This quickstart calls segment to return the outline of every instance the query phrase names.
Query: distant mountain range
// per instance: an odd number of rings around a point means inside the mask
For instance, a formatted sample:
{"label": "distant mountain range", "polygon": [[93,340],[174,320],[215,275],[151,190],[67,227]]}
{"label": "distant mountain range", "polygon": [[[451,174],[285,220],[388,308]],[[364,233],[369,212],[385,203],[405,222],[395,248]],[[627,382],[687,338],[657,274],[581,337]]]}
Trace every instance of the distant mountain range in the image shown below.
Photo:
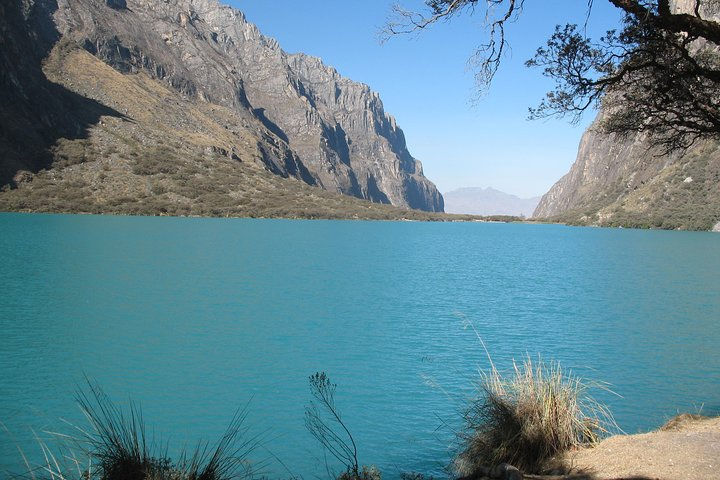
{"label": "distant mountain range", "polygon": [[507,215],[531,217],[541,197],[523,198],[491,188],[468,187],[447,192],[443,195],[445,202],[445,212],[450,213],[481,215],[485,216],[498,215]]}

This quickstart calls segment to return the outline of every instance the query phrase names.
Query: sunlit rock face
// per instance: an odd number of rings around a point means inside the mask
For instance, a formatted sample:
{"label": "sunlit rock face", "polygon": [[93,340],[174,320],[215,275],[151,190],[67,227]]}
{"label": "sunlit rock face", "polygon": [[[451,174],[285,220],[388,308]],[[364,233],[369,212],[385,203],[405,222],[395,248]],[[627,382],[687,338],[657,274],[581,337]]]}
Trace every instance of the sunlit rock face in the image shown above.
{"label": "sunlit rock face", "polygon": [[[129,74],[144,72],[171,85],[180,94],[246,112],[265,127],[267,145],[263,145],[269,169],[284,176],[292,176],[329,190],[378,202],[430,211],[443,211],[443,199],[433,183],[424,176],[421,165],[408,151],[403,133],[392,116],[385,112],[380,97],[367,86],[344,78],[317,58],[284,52],[275,40],[264,36],[239,11],[212,0],[58,0],[53,15],[55,25],[62,35],[70,38],[117,70]],[[52,4],[50,0],[27,1],[29,5]]]}
{"label": "sunlit rock face", "polygon": [[[720,218],[720,149],[717,141],[697,141],[690,149],[669,154],[650,147],[646,133],[623,137],[604,133],[599,126],[608,115],[608,109],[603,106],[592,125],[582,136],[576,160],[569,171],[543,196],[534,213],[534,217],[553,218],[579,224],[676,228],[712,229]],[[677,0],[671,4],[674,12],[694,14],[695,0]],[[702,4],[701,16],[718,20],[718,5]],[[707,48],[705,43],[698,43],[698,48]]]}

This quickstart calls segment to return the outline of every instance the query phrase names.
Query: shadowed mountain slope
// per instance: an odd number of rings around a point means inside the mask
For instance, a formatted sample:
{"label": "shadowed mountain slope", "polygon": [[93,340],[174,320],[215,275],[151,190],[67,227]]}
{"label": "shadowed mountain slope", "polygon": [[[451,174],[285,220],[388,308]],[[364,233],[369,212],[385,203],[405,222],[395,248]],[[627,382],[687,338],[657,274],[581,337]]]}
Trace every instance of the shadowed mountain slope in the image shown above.
{"label": "shadowed mountain slope", "polygon": [[[7,94],[2,109],[0,147],[0,183],[8,190],[0,194],[0,206],[9,209],[52,209],[59,204],[41,193],[66,182],[88,186],[58,190],[75,192],[73,203],[79,211],[136,211],[138,198],[145,198],[144,213],[173,213],[172,205],[194,205],[194,211],[209,207],[235,211],[240,198],[263,203],[257,186],[270,183],[283,190],[298,183],[379,203],[430,211],[443,211],[443,199],[433,184],[424,177],[420,163],[408,153],[403,133],[385,112],[379,97],[366,86],[344,78],[312,56],[285,54],[274,40],[265,37],[238,12],[213,0],[33,0],[20,5],[2,4],[0,13],[1,67],[0,85]],[[215,202],[201,202],[203,196],[216,196]],[[233,191],[235,200],[219,199]],[[153,210],[156,203],[166,210]]]}

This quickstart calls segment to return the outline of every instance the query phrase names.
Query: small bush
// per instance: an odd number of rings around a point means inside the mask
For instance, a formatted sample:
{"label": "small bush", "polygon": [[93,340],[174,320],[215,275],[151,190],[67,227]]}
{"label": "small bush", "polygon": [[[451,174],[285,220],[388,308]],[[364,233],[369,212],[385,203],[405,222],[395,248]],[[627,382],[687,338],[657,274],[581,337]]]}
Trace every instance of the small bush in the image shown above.
{"label": "small bush", "polygon": [[509,463],[528,473],[539,473],[547,461],[557,454],[578,446],[596,443],[615,424],[608,410],[588,396],[588,389],[596,384],[588,384],[578,377],[563,371],[558,363],[545,364],[541,359],[535,364],[528,357],[521,366],[514,364],[514,370],[509,378],[505,378],[493,367],[490,374],[483,375],[480,397],[472,403],[465,415],[466,428],[460,437],[464,447],[455,462],[455,468],[460,475],[472,475],[483,467]]}
{"label": "small bush", "polygon": [[381,472],[373,465],[369,467],[363,466],[358,470],[354,470],[350,469],[338,476],[337,480],[382,480]]}
{"label": "small bush", "polygon": [[425,474],[417,472],[400,472],[400,480],[436,480],[435,476],[426,476]]}
{"label": "small bush", "polygon": [[54,156],[53,167],[58,168],[64,168],[83,163],[89,160],[91,156],[91,144],[89,140],[85,139],[70,140],[62,138],[57,141],[56,145],[52,148]]}
{"label": "small bush", "polygon": [[132,172],[137,175],[147,176],[161,174],[175,174],[178,170],[177,164],[178,160],[174,151],[162,146],[155,146],[145,151],[142,156],[136,158],[132,168]]}

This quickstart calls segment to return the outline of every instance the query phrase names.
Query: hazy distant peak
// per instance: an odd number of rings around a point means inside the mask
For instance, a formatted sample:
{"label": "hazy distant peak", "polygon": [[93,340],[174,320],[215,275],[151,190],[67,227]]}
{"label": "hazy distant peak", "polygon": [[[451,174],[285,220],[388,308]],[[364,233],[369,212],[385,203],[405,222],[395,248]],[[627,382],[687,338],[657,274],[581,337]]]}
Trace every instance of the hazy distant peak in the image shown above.
{"label": "hazy distant peak", "polygon": [[501,191],[491,187],[484,188],[480,187],[464,187],[444,193],[445,205],[445,211],[449,213],[484,215],[510,215],[531,217],[541,197],[525,199]]}

